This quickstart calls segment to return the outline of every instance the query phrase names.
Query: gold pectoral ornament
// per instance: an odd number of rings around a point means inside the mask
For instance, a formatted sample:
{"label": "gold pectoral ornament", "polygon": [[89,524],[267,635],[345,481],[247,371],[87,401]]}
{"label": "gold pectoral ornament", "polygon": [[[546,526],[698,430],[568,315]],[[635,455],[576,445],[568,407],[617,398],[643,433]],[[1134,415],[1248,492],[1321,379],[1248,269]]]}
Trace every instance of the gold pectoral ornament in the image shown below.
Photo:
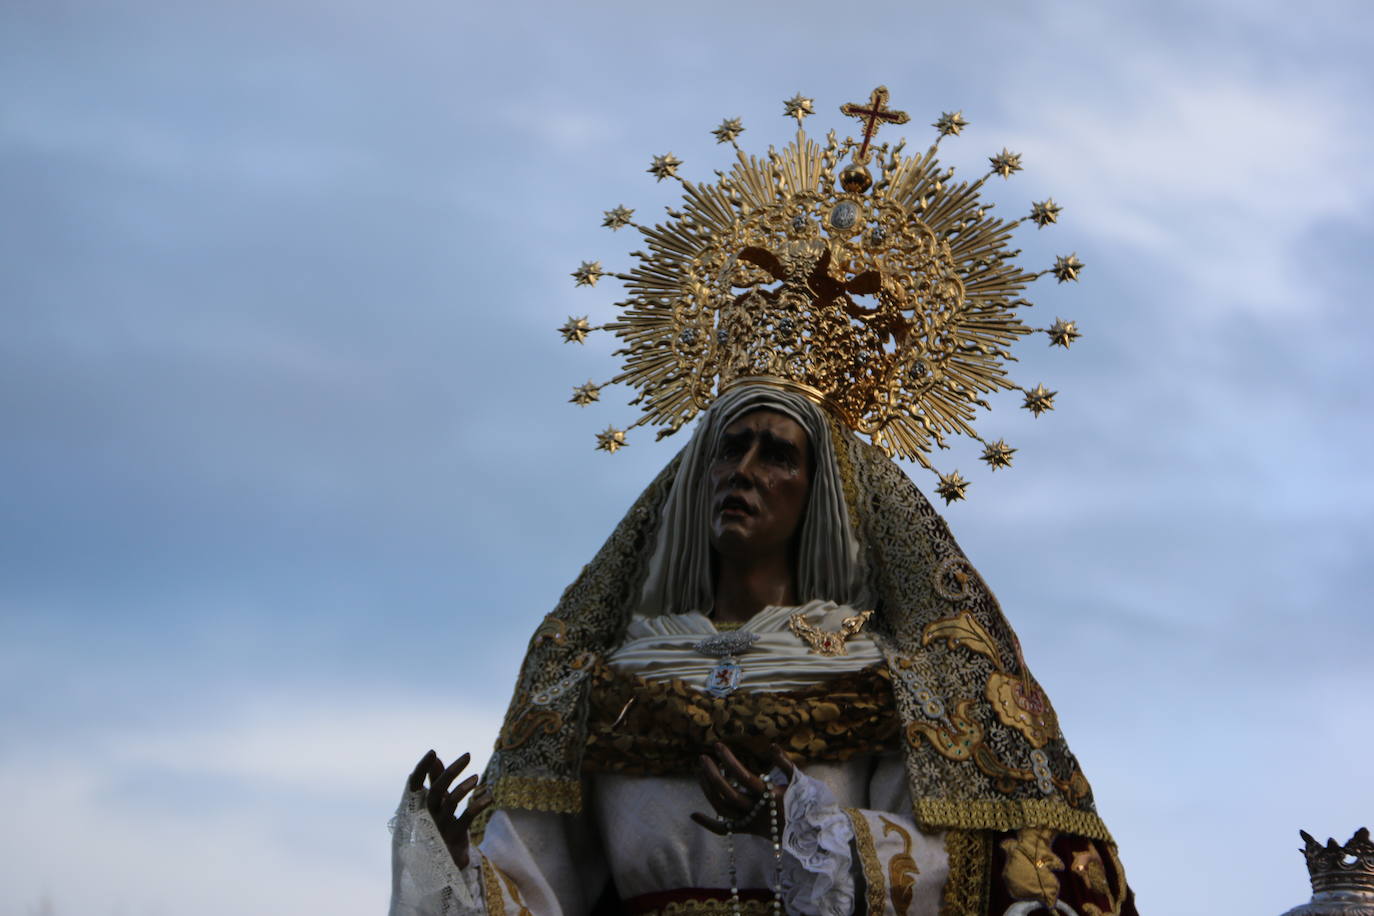
{"label": "gold pectoral ornament", "polygon": [[791,632],[808,644],[813,652],[828,657],[847,655],[845,644],[862,630],[874,611],[867,610],[860,613],[843,619],[839,631],[823,631],[807,621],[803,613],[797,613],[790,616],[788,625]]}

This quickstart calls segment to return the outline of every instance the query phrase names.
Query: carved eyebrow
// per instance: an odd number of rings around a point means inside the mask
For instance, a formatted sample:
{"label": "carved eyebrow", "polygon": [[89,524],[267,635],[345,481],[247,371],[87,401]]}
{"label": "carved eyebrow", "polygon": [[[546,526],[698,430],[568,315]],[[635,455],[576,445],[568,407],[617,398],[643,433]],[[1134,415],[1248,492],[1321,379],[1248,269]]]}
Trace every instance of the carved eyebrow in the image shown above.
{"label": "carved eyebrow", "polygon": [[794,457],[799,456],[800,452],[795,444],[789,440],[776,436],[770,431],[766,431],[761,432],[761,437],[767,447],[785,452]]}
{"label": "carved eyebrow", "polygon": [[730,446],[745,446],[756,438],[760,438],[768,449],[782,452],[795,461],[800,459],[800,449],[791,441],[777,436],[767,429],[759,433],[751,429],[746,429],[733,433],[723,433],[721,441],[721,447]]}

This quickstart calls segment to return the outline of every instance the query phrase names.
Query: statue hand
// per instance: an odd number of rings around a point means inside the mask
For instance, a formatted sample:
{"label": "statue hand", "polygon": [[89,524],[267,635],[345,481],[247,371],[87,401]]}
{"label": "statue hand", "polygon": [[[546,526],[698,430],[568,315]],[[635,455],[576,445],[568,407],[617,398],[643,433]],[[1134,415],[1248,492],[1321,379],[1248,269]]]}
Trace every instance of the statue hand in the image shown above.
{"label": "statue hand", "polygon": [[[705,754],[700,757],[699,785],[717,814],[716,819],[695,811],[691,816],[696,823],[719,835],[729,832],[751,834],[771,840],[770,810],[764,792],[772,793],[777,819],[777,836],[781,837],[785,822],[783,799],[786,788],[747,770],[724,744],[716,743],[715,750],[721,766]],[[779,746],[772,745],[774,763],[790,780],[795,771],[795,765]]]}
{"label": "statue hand", "polygon": [[[424,805],[434,821],[454,863],[459,869],[466,868],[469,862],[469,829],[474,818],[491,805],[491,796],[481,789],[473,796],[463,813],[455,818],[455,812],[462,799],[470,793],[479,781],[479,776],[474,773],[449,792],[448,787],[470,761],[470,754],[464,753],[446,768],[434,750],[430,750],[421,759],[409,777],[407,785],[411,792],[424,792]],[[430,786],[425,787],[426,778]]]}

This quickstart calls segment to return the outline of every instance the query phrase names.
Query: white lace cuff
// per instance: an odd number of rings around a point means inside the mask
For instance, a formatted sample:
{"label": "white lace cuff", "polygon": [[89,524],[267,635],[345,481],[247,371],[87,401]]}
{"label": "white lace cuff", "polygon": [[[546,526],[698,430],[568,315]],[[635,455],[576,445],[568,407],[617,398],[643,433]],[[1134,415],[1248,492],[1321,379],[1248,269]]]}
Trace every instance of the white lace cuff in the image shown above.
{"label": "white lace cuff", "polygon": [[827,786],[796,769],[784,796],[785,827],[782,835],[783,863],[783,900],[787,913],[802,916],[847,916],[854,911],[855,881],[851,870],[853,829],[849,819],[840,808]]}
{"label": "white lace cuff", "polygon": [[423,792],[407,790],[390,825],[392,832],[392,867],[393,883],[390,916],[482,916],[485,912],[482,899],[480,872],[480,852],[472,848],[469,866],[463,869],[456,867],[431,816],[423,804]]}

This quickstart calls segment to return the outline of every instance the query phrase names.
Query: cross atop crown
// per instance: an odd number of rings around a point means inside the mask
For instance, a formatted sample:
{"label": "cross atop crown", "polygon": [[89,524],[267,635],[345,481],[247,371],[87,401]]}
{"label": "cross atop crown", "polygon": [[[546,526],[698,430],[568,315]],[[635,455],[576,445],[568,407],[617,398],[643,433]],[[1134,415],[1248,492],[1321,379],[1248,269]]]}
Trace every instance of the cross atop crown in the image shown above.
{"label": "cross atop crown", "polygon": [[854,157],[854,163],[861,165],[867,162],[870,143],[882,123],[903,124],[909,122],[909,115],[905,112],[886,108],[890,91],[884,86],[879,86],[872,91],[867,106],[853,102],[843,104],[840,109],[842,114],[859,119],[864,122],[864,133],[860,148]]}

